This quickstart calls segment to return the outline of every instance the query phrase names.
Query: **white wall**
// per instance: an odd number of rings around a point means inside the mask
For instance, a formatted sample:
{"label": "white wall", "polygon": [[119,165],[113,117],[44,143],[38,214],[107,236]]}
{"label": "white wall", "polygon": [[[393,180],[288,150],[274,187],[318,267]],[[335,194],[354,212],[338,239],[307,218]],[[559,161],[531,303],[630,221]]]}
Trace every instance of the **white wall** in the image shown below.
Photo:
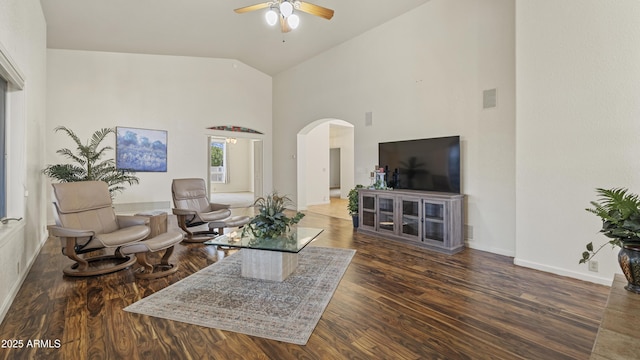
{"label": "white wall", "polygon": [[636,193],[640,192],[640,140],[640,105],[640,2],[636,0],[552,0],[526,1],[518,0],[517,5],[517,127],[517,242],[516,263],[523,265],[610,285],[614,273],[620,271],[615,252],[605,248],[598,256],[599,273],[589,272],[586,265],[579,265],[578,261],[586,243],[602,244],[605,239],[598,231],[602,225],[597,217],[583,210],[596,198],[595,187],[626,187]]}
{"label": "white wall", "polygon": [[10,90],[8,105],[8,173],[8,216],[24,216],[23,222],[0,225],[0,321],[2,320],[43,243],[47,239],[46,224],[45,181],[40,172],[44,163],[46,87],[46,26],[39,0],[6,0],[0,2],[0,43],[24,78],[25,85],[22,91]]}
{"label": "white wall", "polygon": [[306,144],[305,166],[306,168],[306,205],[324,204],[329,203],[329,144],[330,124],[327,122],[317,126],[306,134],[305,138]]}
{"label": "white wall", "polygon": [[[466,223],[473,227],[473,239],[469,239],[469,246],[508,255],[515,255],[515,29],[513,0],[459,1],[432,0],[422,6],[274,77],[274,159],[274,185],[282,192],[296,194],[296,134],[309,123],[322,118],[342,119],[354,125],[355,159],[355,183],[369,184],[369,174],[377,163],[377,146],[378,142],[456,135],[462,138],[462,190],[467,196]],[[499,107],[482,111],[482,90],[497,88],[499,93]],[[365,124],[365,112],[373,112],[373,125],[368,128]]]}
{"label": "white wall", "polygon": [[[196,177],[207,179],[208,163],[208,135],[214,135],[207,127],[218,125],[238,125],[264,132],[264,186],[267,191],[271,188],[272,153],[271,148],[272,81],[270,77],[235,60],[63,50],[49,49],[48,57],[47,163],[59,163],[64,161],[54,153],[60,148],[74,145],[64,134],[52,132],[57,125],[70,126],[82,139],[87,138],[96,130],[103,127],[122,126],[168,130],[168,171],[164,173],[136,173],[141,182],[116,197],[114,203],[162,202],[171,200],[170,184],[173,178]],[[115,139],[110,139],[111,145],[115,145]]]}

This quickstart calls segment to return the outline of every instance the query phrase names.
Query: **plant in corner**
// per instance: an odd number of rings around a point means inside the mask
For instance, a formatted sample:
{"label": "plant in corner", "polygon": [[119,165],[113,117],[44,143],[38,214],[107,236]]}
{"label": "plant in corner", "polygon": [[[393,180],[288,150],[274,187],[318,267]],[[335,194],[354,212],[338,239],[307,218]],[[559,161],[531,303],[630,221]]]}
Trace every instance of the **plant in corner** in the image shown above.
{"label": "plant in corner", "polygon": [[105,128],[95,131],[85,145],[73,131],[63,126],[59,126],[54,129],[57,132],[61,131],[67,134],[77,145],[76,152],[66,148],[58,149],[57,153],[73,161],[72,163],[48,165],[42,171],[45,175],[54,180],[61,182],[71,182],[95,180],[103,181],[107,183],[112,198],[115,193],[123,191],[125,182],[130,185],[139,184],[139,179],[134,174],[134,172],[124,169],[117,169],[113,158],[102,160],[108,150],[113,150],[112,146],[99,147],[103,140],[110,134],[115,132],[115,128]]}
{"label": "plant in corner", "polygon": [[348,203],[347,208],[349,213],[352,217],[353,221],[353,226],[358,228],[359,204],[359,200],[358,189],[364,188],[364,185],[359,184],[349,191],[348,196]]}
{"label": "plant in corner", "polygon": [[579,263],[585,263],[591,260],[602,248],[608,244],[614,247],[619,247],[618,261],[629,284],[625,288],[630,291],[640,293],[640,199],[637,194],[629,193],[628,189],[622,188],[605,189],[599,188],[596,190],[599,196],[598,201],[591,201],[592,208],[584,209],[602,218],[602,227],[599,231],[610,239],[595,250],[592,242],[588,243]]}
{"label": "plant in corner", "polygon": [[258,209],[258,213],[248,224],[243,227],[243,236],[249,232],[255,239],[274,239],[284,235],[290,230],[290,227],[298,223],[305,215],[297,211],[293,217],[287,216],[285,212],[288,206],[294,205],[291,199],[286,196],[280,196],[275,192],[265,197],[261,197],[255,200],[254,204]]}

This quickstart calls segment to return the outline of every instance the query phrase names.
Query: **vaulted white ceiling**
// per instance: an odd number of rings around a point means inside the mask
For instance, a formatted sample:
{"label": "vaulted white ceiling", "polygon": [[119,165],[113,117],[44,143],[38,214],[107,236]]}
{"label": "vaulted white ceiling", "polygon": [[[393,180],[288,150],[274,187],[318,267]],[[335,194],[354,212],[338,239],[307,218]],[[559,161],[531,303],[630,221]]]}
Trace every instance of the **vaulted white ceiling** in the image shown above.
{"label": "vaulted white ceiling", "polygon": [[311,3],[336,10],[333,19],[327,20],[304,13],[300,15],[301,20],[299,28],[283,35],[277,27],[269,27],[264,19],[265,9],[243,14],[235,14],[233,9],[259,3],[261,0],[41,0],[47,24],[47,48],[204,57],[236,59],[270,75],[274,75],[371,29],[423,4],[429,0],[312,0]]}

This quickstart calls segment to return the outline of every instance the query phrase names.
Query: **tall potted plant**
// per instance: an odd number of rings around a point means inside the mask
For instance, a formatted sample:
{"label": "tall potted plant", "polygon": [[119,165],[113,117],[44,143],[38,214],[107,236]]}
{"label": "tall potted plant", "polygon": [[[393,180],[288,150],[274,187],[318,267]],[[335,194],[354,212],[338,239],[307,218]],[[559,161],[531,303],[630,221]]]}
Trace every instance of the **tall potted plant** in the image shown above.
{"label": "tall potted plant", "polygon": [[71,182],[95,180],[107,182],[112,198],[116,192],[123,192],[125,183],[129,185],[138,184],[139,180],[133,171],[122,169],[117,169],[113,158],[102,160],[108,151],[113,150],[111,146],[99,147],[103,140],[110,134],[116,132],[114,128],[105,128],[95,131],[89,140],[85,143],[70,129],[63,126],[59,126],[54,129],[57,132],[61,131],[65,133],[76,143],[77,147],[75,152],[66,148],[62,148],[55,152],[71,160],[71,163],[48,165],[42,171],[45,175],[54,180],[61,182]]}
{"label": "tall potted plant", "polygon": [[358,190],[365,187],[362,185],[358,184],[355,188],[351,189],[348,194],[348,203],[347,208],[349,213],[352,217],[353,225],[354,228],[357,228],[359,223],[359,197]]}
{"label": "tall potted plant", "polygon": [[601,189],[596,189],[599,196],[598,201],[591,201],[592,207],[585,210],[600,217],[602,221],[600,232],[610,239],[595,250],[592,242],[588,243],[578,263],[585,263],[591,260],[604,246],[609,245],[620,248],[618,258],[619,264],[629,284],[624,288],[635,293],[640,293],[640,199],[638,195],[631,193],[626,188]]}

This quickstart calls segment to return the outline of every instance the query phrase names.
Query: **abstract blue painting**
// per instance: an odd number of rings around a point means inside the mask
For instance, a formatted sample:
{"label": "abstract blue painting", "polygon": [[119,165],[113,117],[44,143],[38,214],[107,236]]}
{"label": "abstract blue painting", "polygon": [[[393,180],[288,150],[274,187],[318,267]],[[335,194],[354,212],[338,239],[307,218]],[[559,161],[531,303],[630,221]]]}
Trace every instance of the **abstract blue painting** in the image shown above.
{"label": "abstract blue painting", "polygon": [[116,168],[142,172],[167,172],[167,131],[124,127],[116,127]]}

